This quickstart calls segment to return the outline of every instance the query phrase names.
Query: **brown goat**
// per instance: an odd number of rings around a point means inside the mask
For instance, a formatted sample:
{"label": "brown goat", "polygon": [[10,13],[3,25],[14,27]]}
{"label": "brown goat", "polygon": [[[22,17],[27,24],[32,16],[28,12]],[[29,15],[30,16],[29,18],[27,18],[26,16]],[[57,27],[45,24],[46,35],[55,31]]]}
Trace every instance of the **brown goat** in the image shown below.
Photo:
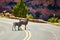
{"label": "brown goat", "polygon": [[19,22],[14,22],[13,25],[12,31],[14,27],[15,31],[16,31],[16,26],[18,26],[18,30],[20,30],[19,27],[20,29],[21,25],[25,25],[25,29],[26,31],[26,26],[28,23],[28,19],[24,19],[23,21],[19,20]]}

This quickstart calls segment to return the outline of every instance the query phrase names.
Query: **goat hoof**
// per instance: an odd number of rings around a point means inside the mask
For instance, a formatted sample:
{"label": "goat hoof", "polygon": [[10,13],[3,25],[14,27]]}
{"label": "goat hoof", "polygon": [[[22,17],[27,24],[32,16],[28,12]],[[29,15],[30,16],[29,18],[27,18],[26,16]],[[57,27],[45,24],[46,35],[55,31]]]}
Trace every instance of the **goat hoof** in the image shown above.
{"label": "goat hoof", "polygon": [[25,28],[25,30],[26,30],[26,29]]}

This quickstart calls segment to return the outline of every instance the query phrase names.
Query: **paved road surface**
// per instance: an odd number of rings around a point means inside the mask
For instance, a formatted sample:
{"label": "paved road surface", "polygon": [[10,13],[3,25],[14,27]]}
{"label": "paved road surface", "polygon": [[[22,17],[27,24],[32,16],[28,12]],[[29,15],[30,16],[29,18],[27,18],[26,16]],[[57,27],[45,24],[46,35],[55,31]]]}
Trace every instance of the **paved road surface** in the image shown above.
{"label": "paved road surface", "polygon": [[[27,26],[27,28],[26,33],[27,31],[29,35],[28,36],[31,38],[28,40],[60,40],[60,27],[58,26],[57,26],[50,24],[41,23],[37,23],[29,22]],[[0,23],[1,21],[0,26],[0,40],[23,40],[27,35],[23,29],[23,31],[11,31],[13,21],[14,22],[18,20],[5,19],[3,18],[4,19],[0,18]],[[5,24],[5,22],[6,22],[6,23]],[[9,24],[10,23],[12,24]],[[30,32],[29,33],[29,31],[30,31]]]}
{"label": "paved road surface", "polygon": [[31,39],[29,40],[60,40],[60,27],[58,27],[54,25],[50,24],[38,23],[29,23],[27,27],[28,31],[29,29],[31,33]]}

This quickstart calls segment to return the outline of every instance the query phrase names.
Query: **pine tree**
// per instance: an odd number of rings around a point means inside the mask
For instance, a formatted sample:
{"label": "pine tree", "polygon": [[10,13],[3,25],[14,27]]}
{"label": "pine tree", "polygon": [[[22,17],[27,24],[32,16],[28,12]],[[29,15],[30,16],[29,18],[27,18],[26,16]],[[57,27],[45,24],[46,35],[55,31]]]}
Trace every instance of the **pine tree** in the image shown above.
{"label": "pine tree", "polygon": [[27,18],[26,17],[27,12],[28,14],[28,8],[23,1],[24,0],[20,0],[19,4],[18,2],[17,5],[14,6],[13,11],[13,15],[17,17]]}

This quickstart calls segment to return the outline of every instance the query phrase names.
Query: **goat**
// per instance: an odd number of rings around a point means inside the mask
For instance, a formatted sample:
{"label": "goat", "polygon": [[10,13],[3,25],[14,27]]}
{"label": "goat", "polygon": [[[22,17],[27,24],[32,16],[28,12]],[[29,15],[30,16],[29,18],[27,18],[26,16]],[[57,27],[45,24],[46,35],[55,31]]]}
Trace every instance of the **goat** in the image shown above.
{"label": "goat", "polygon": [[[28,23],[28,19],[24,19],[24,21],[19,20],[19,22],[15,22],[14,21],[13,26],[16,32],[16,26],[18,26],[18,30],[20,30],[19,27],[20,29],[21,25],[25,25],[25,29],[26,31],[26,26]],[[13,28],[12,29],[13,31]]]}

